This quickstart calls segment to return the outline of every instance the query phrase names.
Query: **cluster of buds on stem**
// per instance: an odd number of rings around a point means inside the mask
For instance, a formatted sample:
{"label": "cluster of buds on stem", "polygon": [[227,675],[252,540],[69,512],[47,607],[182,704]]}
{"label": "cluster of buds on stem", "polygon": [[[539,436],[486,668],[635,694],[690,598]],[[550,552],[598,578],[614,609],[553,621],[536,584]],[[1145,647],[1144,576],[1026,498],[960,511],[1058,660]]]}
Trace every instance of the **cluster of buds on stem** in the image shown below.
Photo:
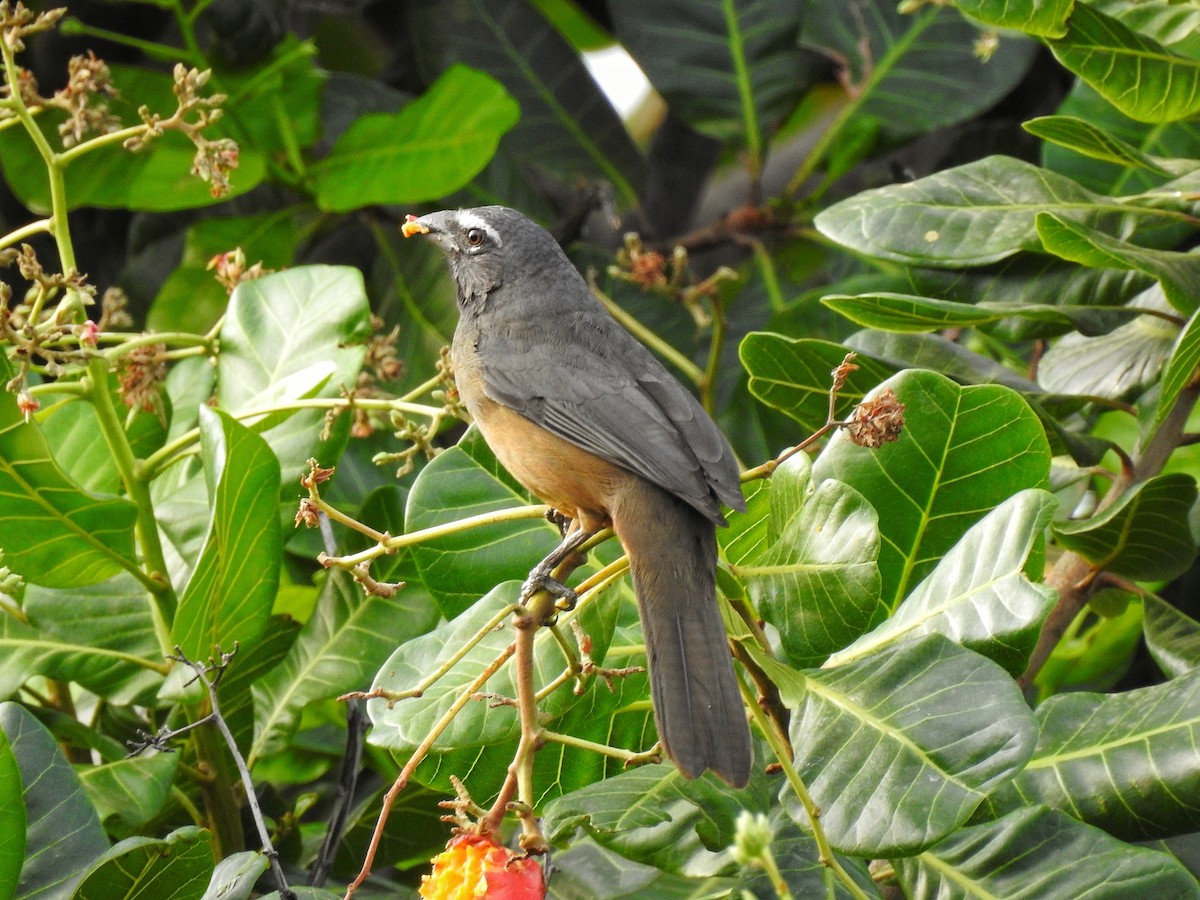
{"label": "cluster of buds on stem", "polygon": [[696,280],[689,270],[687,249],[676,245],[669,258],[655,250],[646,248],[637,233],[626,233],[622,250],[617,252],[615,264],[608,268],[609,276],[638,285],[643,291],[652,291],[677,300],[688,309],[699,327],[706,327],[711,320],[708,302],[715,299],[721,282],[735,280],[739,277],[732,269],[722,266],[705,279]]}

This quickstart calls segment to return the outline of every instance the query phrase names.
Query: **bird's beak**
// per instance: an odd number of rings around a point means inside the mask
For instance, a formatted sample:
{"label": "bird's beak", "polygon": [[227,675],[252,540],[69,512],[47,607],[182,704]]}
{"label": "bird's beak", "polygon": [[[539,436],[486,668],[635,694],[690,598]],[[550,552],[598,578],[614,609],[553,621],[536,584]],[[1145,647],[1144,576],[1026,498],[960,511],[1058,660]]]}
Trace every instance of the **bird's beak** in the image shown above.
{"label": "bird's beak", "polygon": [[405,221],[401,228],[402,235],[406,238],[419,234],[427,234],[434,230],[428,222],[411,214],[405,215]]}

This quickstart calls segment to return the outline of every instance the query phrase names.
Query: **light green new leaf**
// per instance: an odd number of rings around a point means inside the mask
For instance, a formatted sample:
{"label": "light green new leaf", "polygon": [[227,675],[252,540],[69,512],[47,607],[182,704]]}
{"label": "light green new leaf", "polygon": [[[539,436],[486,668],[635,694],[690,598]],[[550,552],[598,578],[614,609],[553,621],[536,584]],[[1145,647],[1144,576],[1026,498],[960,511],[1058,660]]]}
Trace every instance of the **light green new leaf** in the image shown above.
{"label": "light green new leaf", "polygon": [[53,736],[32,714],[15,702],[0,703],[0,729],[5,733],[20,771],[26,820],[26,854],[14,900],[66,900],[91,863],[108,849],[109,844],[95,809],[88,801],[77,776],[63,755]]}
{"label": "light green new leaf", "polygon": [[[797,673],[757,654],[793,714],[790,731],[797,769],[821,812],[821,823],[833,847],[852,855],[872,857],[910,854],[950,834],[966,822],[987,794],[1018,773],[1033,752],[1035,737],[1033,716],[1012,678],[996,664],[934,633],[836,668]],[[806,816],[788,787],[780,789],[786,807],[803,827]]]}
{"label": "light green new leaf", "polygon": [[[31,583],[56,588],[80,587],[103,581],[121,571],[135,571],[134,527],[138,512],[134,504],[122,498],[96,496],[84,491],[61,470],[37,424],[26,423],[13,393],[3,389],[0,393],[0,521],[5,522],[0,534],[0,549],[5,553],[5,565]],[[0,378],[6,379],[12,375],[6,360],[0,356]]]}
{"label": "light green new leaf", "polygon": [[936,565],[974,523],[1019,490],[1046,486],[1051,453],[1043,428],[1028,404],[1016,392],[998,385],[959,385],[942,375],[925,370],[906,370],[880,386],[879,390],[891,387],[904,407],[905,426],[898,440],[876,449],[855,446],[842,431],[831,440],[814,465],[813,474],[818,483],[830,477],[847,483],[859,491],[880,513],[881,548],[878,563],[883,582],[882,599],[892,610]]}
{"label": "light green new leaf", "polygon": [[202,455],[209,492],[210,515],[203,551],[181,596],[171,636],[189,659],[201,660],[214,652],[214,647],[232,651],[235,642],[252,643],[267,625],[278,584],[282,546],[278,509],[279,481],[278,461],[262,439],[224,413],[201,407],[200,418]]}
{"label": "light green new leaf", "polygon": [[134,828],[144,825],[161,812],[169,796],[178,761],[178,754],[166,752],[140,755],[79,769],[80,781],[86,795],[104,821],[117,816],[126,824]]}
{"label": "light green new leaf", "polygon": [[424,94],[396,113],[377,113],[361,116],[340,136],[328,156],[310,167],[321,210],[342,212],[373,204],[417,203],[449,195],[471,181],[493,157],[501,137],[517,122],[521,112],[516,102],[498,81],[484,73],[457,64],[446,71]]}
{"label": "light green new leaf", "polygon": [[[829,395],[832,384],[831,371],[840,365],[850,351],[847,347],[831,342],[812,339],[795,339],[769,332],[752,332],[745,337],[739,347],[739,356],[749,376],[749,390],[760,401],[789,415],[811,432],[824,425],[829,412]],[[834,415],[842,419],[872,389],[895,371],[867,357],[859,356],[853,362],[858,368],[850,373],[843,389],[838,392]],[[807,435],[799,434],[796,443]]]}
{"label": "light green new leaf", "polygon": [[1134,486],[1111,506],[1098,515],[1088,518],[1057,523],[1053,528],[1058,543],[1082,556],[1096,567],[1135,580],[1172,579],[1186,571],[1196,555],[1196,544],[1190,529],[1179,526],[1186,521],[1197,496],[1196,482],[1190,474],[1173,473],[1156,477]]}
{"label": "light green new leaf", "polygon": [[1045,37],[1061,37],[1066,31],[1066,21],[1075,4],[1075,0],[955,0],[954,6],[964,13],[987,24],[1023,32],[1032,36]]}
{"label": "light green new leaf", "polygon": [[1090,224],[1113,220],[1132,211],[1119,209],[1111,200],[1095,195],[1068,178],[1010,157],[992,156],[910,182],[865,191],[822,210],[815,218],[815,225],[824,235],[848,248],[881,259],[921,266],[978,266],[998,261],[1023,250],[1040,250],[1042,246],[1035,231],[1035,218],[1041,212],[1058,212],[1062,217]]}
{"label": "light green new leaf", "polygon": [[1143,624],[1147,649],[1161,670],[1169,677],[1178,677],[1200,668],[1200,622],[1186,615],[1164,600],[1154,595],[1145,595],[1143,599],[1144,615]]}
{"label": "light green new leaf", "polygon": [[214,864],[211,832],[195,826],[186,826],[169,833],[166,838],[132,837],[118,843],[94,862],[73,894],[71,900],[194,900],[200,900],[212,876]]}
{"label": "light green new leaf", "polygon": [[1049,41],[1049,47],[1060,63],[1089,84],[1125,115],[1142,122],[1167,123],[1193,117],[1200,109],[1200,61],[1173,53],[1162,45],[1085,3],[1076,3],[1068,22],[1067,32],[1062,38]]}
{"label": "light green new leaf", "polygon": [[875,563],[879,548],[879,533],[876,512],[859,493],[845,484],[830,480],[812,489],[809,457],[801,452],[788,459],[772,476],[770,528],[770,541],[760,552],[731,568],[734,574],[745,580],[747,591],[766,620],[777,627],[787,660],[797,667],[816,665],[887,615],[887,607],[879,599],[880,579]]}
{"label": "light green new leaf", "polygon": [[1038,802],[1050,806],[1126,840],[1144,840],[1200,830],[1200,811],[1195,784],[1200,765],[1200,671],[1193,671],[1165,683],[1115,694],[1065,693],[1052,696],[1037,709],[1038,745],[1023,773],[988,799],[991,813],[999,814]]}
{"label": "light green new leaf", "polygon": [[1062,258],[1095,268],[1114,268],[1140,271],[1160,281],[1166,297],[1177,310],[1189,314],[1197,310],[1200,301],[1200,255],[1140,247],[1110,236],[1087,226],[1050,213],[1040,213],[1036,219],[1037,234],[1045,250]]}
{"label": "light green new leaf", "polygon": [[255,738],[246,762],[252,766],[258,759],[281,748],[295,728],[305,707],[310,703],[332,698],[365,685],[397,646],[433,627],[438,613],[428,594],[416,587],[403,588],[390,598],[366,593],[344,571],[332,569],[324,583],[317,605],[285,659],[254,684]]}
{"label": "light green new leaf", "polygon": [[[538,515],[474,528],[416,544],[411,549],[412,557],[443,615],[453,619],[501,581],[525,578],[531,569],[559,543],[558,532]],[[530,499],[498,462],[474,428],[454,447],[443,451],[421,470],[409,494],[405,531],[410,533],[477,515],[527,505]]]}
{"label": "light green new leaf", "polygon": [[999,819],[962,829],[917,856],[893,860],[906,897],[951,900],[988,897],[1010,900],[1075,900],[1087,897],[1145,897],[1200,898],[1200,886],[1179,861],[1160,851],[1132,846],[1057,811],[1035,806],[1015,811]]}
{"label": "light green new leaf", "polygon": [[1037,489],[1028,489],[1015,494],[975,524],[901,604],[893,616],[843,650],[832,655],[826,665],[833,666],[863,658],[893,643],[931,633],[941,634],[994,660],[1014,675],[1024,671],[1043,622],[1056,600],[1055,592],[1029,579],[1024,570],[1057,503],[1053,494]]}
{"label": "light green new leaf", "polygon": [[0,820],[6,824],[0,831],[0,897],[14,897],[25,857],[26,845],[26,811],[22,795],[23,787],[18,763],[5,731],[0,727]]}
{"label": "light green new leaf", "polygon": [[1172,347],[1170,358],[1162,378],[1159,401],[1156,411],[1156,423],[1162,423],[1174,406],[1180,394],[1193,379],[1200,364],[1200,307],[1192,315]]}

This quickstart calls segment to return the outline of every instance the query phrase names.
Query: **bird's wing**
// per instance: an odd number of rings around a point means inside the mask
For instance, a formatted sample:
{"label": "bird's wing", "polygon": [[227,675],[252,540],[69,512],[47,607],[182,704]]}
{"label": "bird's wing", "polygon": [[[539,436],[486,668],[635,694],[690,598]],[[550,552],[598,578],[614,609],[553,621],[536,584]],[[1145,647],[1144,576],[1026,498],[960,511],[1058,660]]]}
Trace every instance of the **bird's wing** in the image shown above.
{"label": "bird's wing", "polygon": [[483,375],[487,394],[557,435],[668,490],[716,522],[722,522],[718,499],[737,509],[744,508],[736,463],[725,439],[695,398],[639,343],[601,310],[571,313],[562,320],[573,333],[547,367],[547,343],[541,333],[531,334],[529,329],[490,329],[480,336],[480,353],[491,359],[504,359],[503,365],[485,365]]}

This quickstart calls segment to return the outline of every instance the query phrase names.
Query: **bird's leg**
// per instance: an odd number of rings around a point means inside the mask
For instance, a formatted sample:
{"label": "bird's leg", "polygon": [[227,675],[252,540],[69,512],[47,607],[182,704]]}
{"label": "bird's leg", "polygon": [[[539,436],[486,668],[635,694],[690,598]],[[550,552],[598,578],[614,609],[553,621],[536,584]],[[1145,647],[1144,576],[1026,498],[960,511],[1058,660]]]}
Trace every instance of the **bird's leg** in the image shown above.
{"label": "bird's leg", "polygon": [[575,523],[575,528],[566,531],[563,541],[531,571],[522,588],[520,598],[523,604],[538,590],[544,590],[561,601],[566,610],[572,609],[578,600],[578,596],[575,591],[552,575],[553,571],[563,562],[573,555],[592,534]]}

